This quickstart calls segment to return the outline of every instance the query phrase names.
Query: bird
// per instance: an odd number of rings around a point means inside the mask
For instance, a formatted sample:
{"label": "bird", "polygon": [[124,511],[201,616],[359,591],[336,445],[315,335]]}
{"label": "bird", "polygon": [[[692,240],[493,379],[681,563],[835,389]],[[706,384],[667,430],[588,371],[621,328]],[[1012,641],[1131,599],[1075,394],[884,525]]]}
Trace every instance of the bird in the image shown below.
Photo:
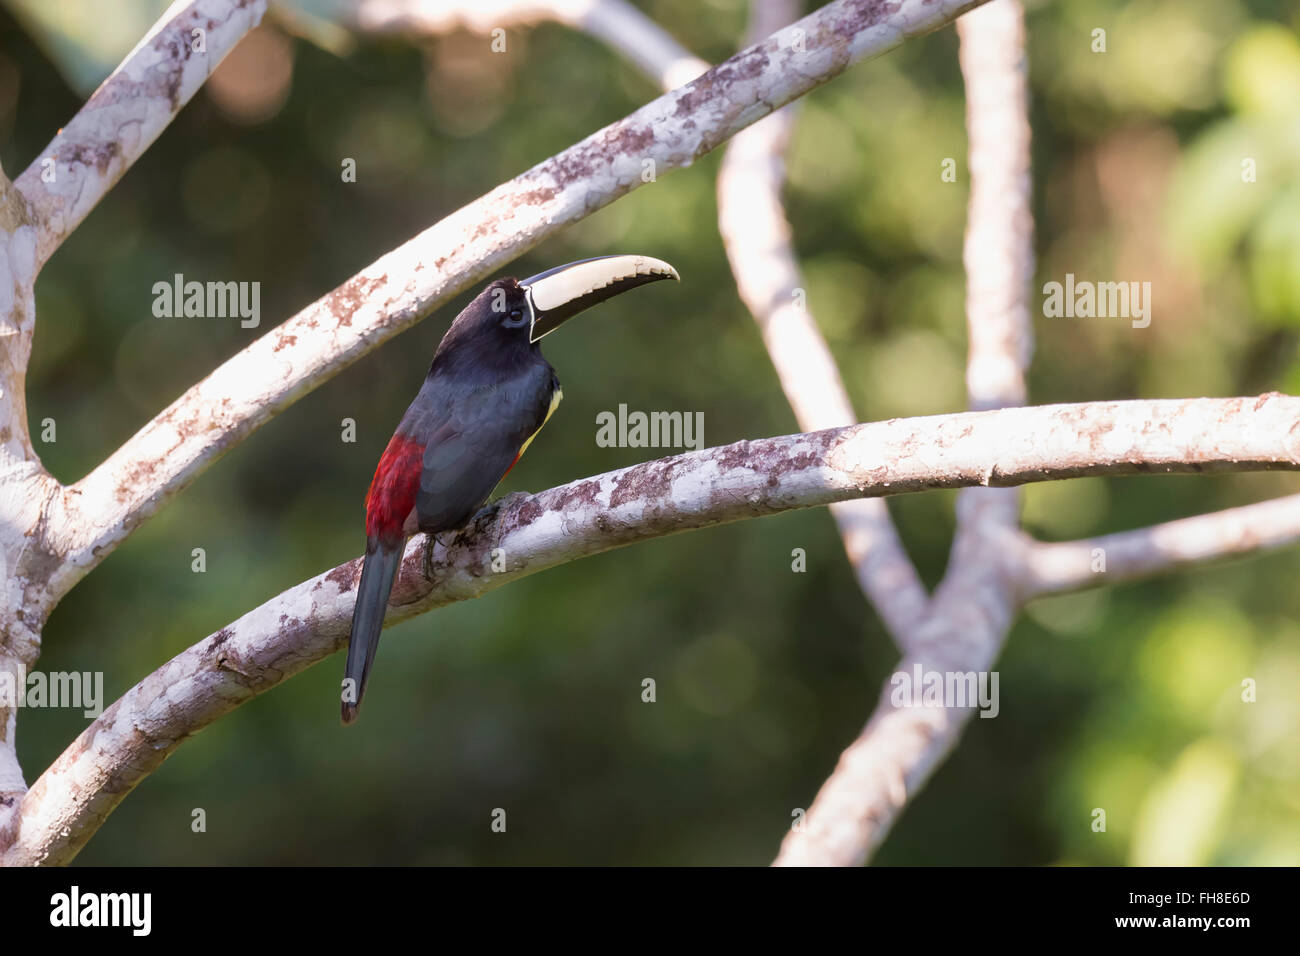
{"label": "bird", "polygon": [[563,394],[556,372],[542,354],[539,340],[582,311],[637,286],[665,279],[681,281],[676,269],[662,260],[640,255],[609,255],[571,262],[519,281],[509,276],[493,281],[459,313],[440,342],[423,383],[380,458],[365,499],[366,550],[353,614],[342,689],[341,720],[346,726],[356,720],[375,657],[389,599],[407,539],[417,532],[433,535],[463,526],[490,497],[558,407]]}

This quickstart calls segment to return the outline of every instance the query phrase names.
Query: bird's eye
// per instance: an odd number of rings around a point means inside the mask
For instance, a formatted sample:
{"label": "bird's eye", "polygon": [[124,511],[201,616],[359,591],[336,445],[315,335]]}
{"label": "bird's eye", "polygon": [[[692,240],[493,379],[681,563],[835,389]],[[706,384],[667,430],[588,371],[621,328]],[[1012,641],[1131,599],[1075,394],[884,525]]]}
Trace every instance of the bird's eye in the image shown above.
{"label": "bird's eye", "polygon": [[508,313],[507,318],[503,324],[508,328],[517,328],[522,327],[525,323],[523,310],[519,308],[513,308]]}
{"label": "bird's eye", "polygon": [[511,310],[509,314],[510,319],[517,322],[522,319],[522,310],[516,308]]}

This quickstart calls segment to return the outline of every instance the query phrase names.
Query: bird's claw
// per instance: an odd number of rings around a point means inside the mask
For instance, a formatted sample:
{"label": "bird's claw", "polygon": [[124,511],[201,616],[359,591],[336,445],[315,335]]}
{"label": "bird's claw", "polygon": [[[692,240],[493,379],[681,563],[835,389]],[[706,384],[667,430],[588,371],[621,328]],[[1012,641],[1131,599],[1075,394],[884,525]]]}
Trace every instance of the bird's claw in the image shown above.
{"label": "bird's claw", "polygon": [[492,506],[492,516],[495,517],[501,510],[512,507],[524,500],[531,497],[531,493],[526,491],[515,491],[497,500]]}
{"label": "bird's claw", "polygon": [[423,552],[422,567],[425,580],[431,582],[433,578],[433,550],[437,542],[436,534],[426,534]]}

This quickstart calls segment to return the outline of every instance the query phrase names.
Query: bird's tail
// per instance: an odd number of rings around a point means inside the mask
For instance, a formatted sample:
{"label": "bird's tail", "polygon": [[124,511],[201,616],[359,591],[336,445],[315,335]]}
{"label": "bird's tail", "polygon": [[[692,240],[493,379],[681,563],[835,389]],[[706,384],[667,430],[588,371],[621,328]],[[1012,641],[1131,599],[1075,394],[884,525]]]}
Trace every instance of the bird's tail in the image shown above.
{"label": "bird's tail", "polygon": [[379,640],[389,598],[403,551],[401,541],[393,549],[373,540],[368,544],[355,605],[342,690],[341,718],[345,725],[353,722],[357,716]]}

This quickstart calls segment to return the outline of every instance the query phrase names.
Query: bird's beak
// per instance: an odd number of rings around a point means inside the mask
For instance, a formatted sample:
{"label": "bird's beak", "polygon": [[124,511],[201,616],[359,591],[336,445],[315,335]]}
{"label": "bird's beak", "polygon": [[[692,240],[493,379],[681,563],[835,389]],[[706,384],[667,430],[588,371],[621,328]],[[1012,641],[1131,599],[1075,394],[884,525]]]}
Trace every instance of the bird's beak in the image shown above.
{"label": "bird's beak", "polygon": [[531,310],[530,341],[534,342],[553,331],[570,318],[594,305],[640,285],[663,279],[681,280],[676,270],[666,262],[648,256],[628,255],[612,255],[573,262],[551,269],[521,281],[520,285],[525,291]]}

